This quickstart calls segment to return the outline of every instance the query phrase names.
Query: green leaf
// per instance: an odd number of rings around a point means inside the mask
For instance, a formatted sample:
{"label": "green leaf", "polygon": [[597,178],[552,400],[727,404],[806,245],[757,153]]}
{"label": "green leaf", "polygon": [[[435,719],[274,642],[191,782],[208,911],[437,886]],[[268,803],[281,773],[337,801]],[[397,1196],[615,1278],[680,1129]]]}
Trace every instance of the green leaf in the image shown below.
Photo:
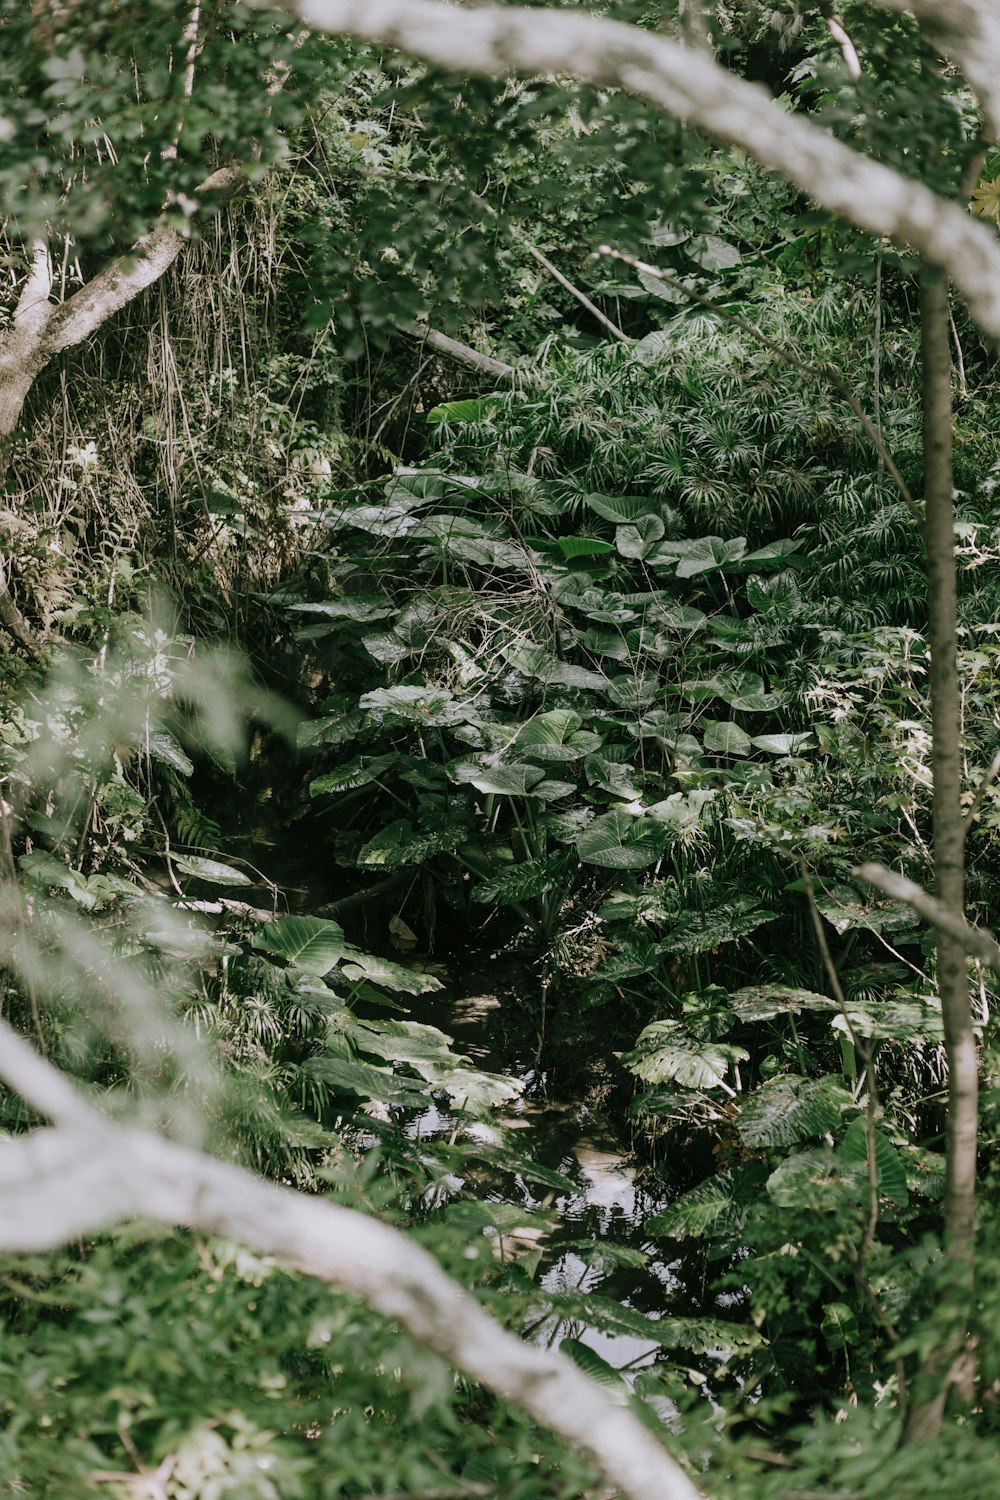
{"label": "green leaf", "polygon": [[549,761],[571,761],[577,759],[582,752],[580,748],[567,743],[570,737],[580,729],[583,721],[579,715],[568,709],[555,709],[536,715],[520,728],[512,743],[513,748],[530,753],[534,758]]}
{"label": "green leaf", "polygon": [[358,756],[332,771],[309,782],[309,793],[312,798],[326,794],[334,794],[356,789],[376,781],[384,772],[398,763],[401,757],[394,752],[375,757]]}
{"label": "green leaf", "polygon": [[838,1130],[842,1111],[854,1105],[853,1096],[833,1078],[825,1077],[810,1080],[794,1075],[785,1075],[763,1085],[744,1101],[736,1127],[741,1140],[749,1147],[783,1147]]}
{"label": "green leaf", "polygon": [[448,775],[452,780],[461,784],[470,784],[483,793],[510,796],[532,795],[532,789],[543,780],[545,773],[543,769],[533,765],[522,763],[508,764],[490,767],[471,761],[455,761],[447,766]]}
{"label": "green leaf", "polygon": [[824,1305],[820,1328],[827,1346],[832,1350],[838,1350],[850,1347],[856,1340],[859,1326],[857,1316],[849,1306],[842,1302],[834,1302]]}
{"label": "green leaf", "polygon": [[649,514],[640,517],[632,524],[619,525],[616,531],[615,545],[620,555],[627,559],[640,560],[648,558],[665,534],[664,521],[657,515]]}
{"label": "green leaf", "polygon": [[346,946],[343,931],[336,922],[313,917],[289,916],[263,926],[255,936],[252,945],[283,958],[291,965],[314,977],[323,977],[335,966],[345,953]]}
{"label": "green leaf", "polygon": [[861,1177],[858,1169],[846,1163],[829,1147],[824,1146],[789,1156],[771,1173],[766,1185],[768,1195],[778,1206],[799,1212],[807,1208],[813,1211],[841,1215],[860,1211],[863,1202]]}
{"label": "green leaf", "polygon": [[753,898],[746,896],[733,899],[705,912],[693,912],[682,918],[660,944],[660,951],[678,956],[687,956],[710,951],[724,943],[734,941],[777,917],[776,912],[757,906]]}
{"label": "green leaf", "polygon": [[161,728],[150,730],[146,737],[145,743],[150,755],[185,776],[191,775],[194,769],[194,764],[170,733]]}
{"label": "green leaf", "polygon": [[580,558],[602,556],[615,552],[615,547],[611,544],[600,539],[573,536],[556,538],[556,545],[566,560],[572,560]]}
{"label": "green leaf", "polygon": [[595,493],[584,496],[584,504],[604,519],[616,523],[631,523],[650,512],[650,501],[648,497],[630,496],[611,497]]}
{"label": "green leaf", "polygon": [[219,861],[199,856],[179,854],[171,850],[169,857],[174,866],[183,872],[210,883],[231,886],[248,886],[253,884],[252,880],[242,871]]}
{"label": "green leaf", "polygon": [[392,992],[422,994],[438,990],[442,987],[440,981],[433,976],[364,952],[345,944],[343,965],[340,971],[349,980],[366,980]]}
{"label": "green leaf", "polygon": [[574,1338],[563,1338],[559,1345],[560,1352],[568,1357],[596,1383],[604,1390],[613,1405],[626,1406],[629,1400],[628,1389],[619,1372],[587,1345]]}
{"label": "green leaf", "polygon": [[698,1040],[685,1033],[679,1022],[667,1020],[648,1025],[640,1035],[634,1051],[623,1055],[623,1061],[632,1073],[647,1082],[654,1084],[674,1083],[682,1087],[697,1089],[726,1088],[729,1093],[734,1092],[725,1082],[725,1075],[734,1063],[746,1059],[749,1054],[741,1047]]}
{"label": "green leaf", "polygon": [[383,619],[397,612],[397,606],[383,599],[348,598],[334,601],[293,603],[287,607],[291,610],[300,613],[320,616],[331,619],[366,624]]}
{"label": "green leaf", "polygon": [[786,756],[798,754],[807,749],[815,748],[817,742],[811,733],[800,733],[798,734],[779,734],[759,735],[751,738],[750,743],[756,748],[775,755]]}
{"label": "green leaf", "polygon": [[451,401],[437,405],[427,412],[426,419],[428,425],[458,425],[478,422],[488,419],[500,399],[495,396],[484,397]]}
{"label": "green leaf", "polygon": [[778,985],[763,985],[742,988],[732,996],[733,1009],[741,1021],[760,1022],[773,1019],[780,1015],[797,1013],[802,1010],[822,1010],[840,1012],[837,1003],[828,997],[802,989]]}
{"label": "green leaf", "polygon": [[625,812],[611,812],[595,819],[576,839],[577,855],[583,863],[614,869],[639,869],[654,863],[662,854],[664,846],[664,830],[650,819],[634,818]]}
{"label": "green leaf", "polygon": [[[877,1185],[879,1193],[893,1203],[902,1207],[908,1206],[909,1197],[905,1171],[898,1152],[886,1136],[875,1127],[874,1134]],[[868,1156],[868,1139],[865,1119],[859,1116],[849,1126],[839,1147],[839,1153],[846,1162],[864,1167],[867,1174]]]}
{"label": "green leaf", "polygon": [[759,1198],[766,1175],[764,1167],[758,1163],[747,1163],[712,1177],[680,1196],[668,1207],[649,1220],[645,1226],[647,1232],[679,1240],[708,1236],[731,1242],[742,1234],[750,1208]]}
{"label": "green leaf", "polygon": [[701,720],[699,726],[702,732],[704,749],[709,752],[737,756],[745,756],[750,752],[751,740],[740,726],[731,721]]}
{"label": "green leaf", "polygon": [[358,867],[393,869],[408,865],[418,865],[440,853],[453,851],[469,832],[464,822],[458,820],[452,827],[433,831],[415,830],[409,820],[399,819],[380,831],[362,847],[357,856]]}
{"label": "green leaf", "polygon": [[765,545],[765,546],[743,556],[742,561],[746,563],[765,561],[779,561],[800,549],[803,544],[803,538],[781,538]]}

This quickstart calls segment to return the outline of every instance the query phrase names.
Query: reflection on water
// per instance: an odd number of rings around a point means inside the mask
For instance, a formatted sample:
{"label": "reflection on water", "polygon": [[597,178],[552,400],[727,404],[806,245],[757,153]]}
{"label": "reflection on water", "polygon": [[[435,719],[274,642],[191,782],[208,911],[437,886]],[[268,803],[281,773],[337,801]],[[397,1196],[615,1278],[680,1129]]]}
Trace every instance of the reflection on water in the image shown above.
{"label": "reflection on water", "polygon": [[[572,1185],[570,1193],[540,1186],[513,1172],[501,1178],[485,1166],[474,1182],[453,1182],[445,1192],[463,1187],[481,1198],[524,1208],[524,1225],[505,1224],[494,1240],[494,1253],[504,1261],[536,1256],[535,1283],[552,1298],[552,1311],[531,1329],[533,1339],[553,1345],[568,1337],[586,1345],[631,1381],[663,1354],[663,1340],[641,1334],[640,1319],[653,1327],[664,1315],[718,1315],[722,1300],[706,1309],[706,1290],[683,1259],[664,1260],[661,1247],[647,1239],[643,1225],[663,1204],[662,1194],[650,1193],[638,1176],[624,1121],[616,1121],[586,1097],[561,1098],[549,1080],[526,1059],[519,1060],[505,1025],[506,1008],[495,993],[480,993],[452,998],[437,993],[413,1004],[412,1016],[442,1028],[477,1066],[518,1078],[526,1087],[522,1096],[507,1105],[496,1123],[502,1130],[522,1132],[521,1149],[542,1167],[558,1173]],[[456,1117],[431,1102],[406,1128],[413,1139],[439,1137],[455,1130]],[[580,1299],[597,1298],[605,1308],[618,1306],[630,1328],[596,1329],[580,1311]],[[462,1126],[464,1134],[491,1135],[490,1126]]]}

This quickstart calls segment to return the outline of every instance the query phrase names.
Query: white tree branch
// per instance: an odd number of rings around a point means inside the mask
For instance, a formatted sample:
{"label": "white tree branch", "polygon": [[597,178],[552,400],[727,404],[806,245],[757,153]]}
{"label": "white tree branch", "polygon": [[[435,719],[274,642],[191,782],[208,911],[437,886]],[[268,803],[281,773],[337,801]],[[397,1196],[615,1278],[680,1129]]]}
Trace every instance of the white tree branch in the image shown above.
{"label": "white tree branch", "polygon": [[[179,229],[158,225],[126,254],[111,262],[53,312],[44,340],[45,351],[51,355],[81,342],[90,336],[110,317],[161,277],[189,241]],[[209,197],[217,204],[224,203],[237,194],[247,183],[241,169],[228,167],[216,170],[196,188],[199,198]]]}
{"label": "white tree branch", "polygon": [[[566,9],[482,6],[466,9],[438,0],[279,0],[283,9],[314,29],[393,47],[453,72],[499,76],[545,74],[578,78],[623,89],[726,143],[736,145],[825,208],[864,229],[910,248],[931,264],[946,269],[967,298],[973,316],[984,330],[1000,340],[1000,242],[993,231],[919,183],[852,150],[804,117],[786,111],[766,91],[727,72],[707,54],[621,22]],[[989,19],[996,0],[954,0],[941,7],[919,0],[920,12],[954,10],[957,23],[975,24],[980,44],[990,47],[977,66],[977,76],[1000,75],[1000,19]],[[902,0],[882,0],[892,8],[902,8]]]}
{"label": "white tree branch", "polygon": [[53,282],[53,272],[48,243],[40,238],[32,242],[30,268],[22,286],[12,319],[14,327],[24,339],[33,339],[41,334],[53,310],[50,298]]}
{"label": "white tree branch", "polygon": [[358,1295],[382,1315],[399,1323],[475,1381],[507,1399],[590,1458],[629,1500],[699,1500],[699,1491],[630,1410],[611,1403],[605,1392],[564,1357],[525,1342],[502,1328],[428,1254],[402,1233],[358,1212],[261,1181],[244,1170],[137,1129],[121,1129],[106,1121],[63,1077],[4,1022],[0,1020],[0,1077],[56,1126],[0,1144],[0,1250],[37,1252],[134,1217],[195,1228],[235,1240]]}
{"label": "white tree branch", "polygon": [[988,930],[973,926],[909,879],[875,862],[868,862],[855,869],[852,873],[896,900],[904,902],[933,926],[954,936],[963,944],[966,952],[976,957],[1000,975],[1000,946]]}

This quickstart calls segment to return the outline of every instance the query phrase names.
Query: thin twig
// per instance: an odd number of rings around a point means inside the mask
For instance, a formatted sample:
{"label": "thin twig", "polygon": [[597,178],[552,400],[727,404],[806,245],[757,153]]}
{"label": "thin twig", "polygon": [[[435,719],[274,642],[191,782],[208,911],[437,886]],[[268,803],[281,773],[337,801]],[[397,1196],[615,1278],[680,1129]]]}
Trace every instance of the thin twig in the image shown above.
{"label": "thin twig", "polygon": [[564,275],[538,248],[522,239],[523,247],[612,334],[618,341],[632,345],[638,341],[628,335],[593,303],[591,299],[571,282]]}
{"label": "thin twig", "polygon": [[972,802],[964,815],[964,835],[968,834],[972,824],[982,807],[986,794],[1000,772],[1000,747],[994,755],[989,767],[976,790]]}
{"label": "thin twig", "polygon": [[876,862],[868,862],[854,869],[852,874],[879,889],[892,898],[908,905],[934,927],[942,930],[959,939],[963,944],[967,953],[980,959],[989,967],[1000,975],[1000,946],[988,929],[971,925],[960,915],[952,911],[935,897],[931,896],[914,882]]}

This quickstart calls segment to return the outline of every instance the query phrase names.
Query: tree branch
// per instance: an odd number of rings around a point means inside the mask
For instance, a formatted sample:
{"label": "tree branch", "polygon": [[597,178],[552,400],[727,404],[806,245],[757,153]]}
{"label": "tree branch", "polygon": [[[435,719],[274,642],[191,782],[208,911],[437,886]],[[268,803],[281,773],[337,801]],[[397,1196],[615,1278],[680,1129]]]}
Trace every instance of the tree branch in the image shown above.
{"label": "tree branch", "polygon": [[[188,243],[188,238],[178,229],[161,224],[142,238],[129,252],[108,264],[52,314],[44,339],[45,352],[49,357],[88,338],[111,316],[161,277]],[[213,207],[221,207],[246,187],[246,177],[240,168],[226,167],[213,173],[197,187],[199,197],[213,198]]]}
{"label": "tree branch", "polygon": [[[439,67],[467,74],[575,77],[626,91],[700,129],[717,140],[737,146],[825,208],[865,230],[915,250],[926,263],[945,268],[965,295],[972,313],[985,332],[1000,340],[1000,243],[992,230],[970,218],[963,208],[842,143],[802,115],[789,112],[761,88],[729,73],[710,56],[638,27],[573,10],[483,5],[466,10],[439,0],[279,0],[283,9],[313,28],[400,49]],[[946,9],[976,28],[977,45],[988,45],[974,82],[1000,74],[1000,15],[990,21],[985,0],[951,0]],[[942,8],[920,0],[921,15]],[[892,8],[902,8],[902,0],[882,0]],[[251,0],[256,5],[272,4],[274,0]]]}
{"label": "tree branch", "polygon": [[875,862],[868,862],[853,870],[854,875],[881,890],[891,898],[905,903],[937,929],[945,931],[960,941],[968,954],[978,958],[1000,975],[1000,946],[987,929],[972,926],[915,883]]}
{"label": "tree branch", "polygon": [[524,247],[553,277],[561,285],[602,325],[609,331],[617,341],[634,345],[637,341],[625,333],[621,328],[602,312],[584,292],[578,288],[536,247],[526,241],[522,241]]}
{"label": "tree branch", "polygon": [[478,373],[499,379],[508,377],[514,373],[514,366],[484,354],[424,324],[412,320],[395,324],[402,333],[439,355]]}
{"label": "tree branch", "polygon": [[25,1252],[50,1248],[133,1216],[196,1228],[244,1243],[301,1271],[355,1293],[383,1316],[397,1322],[475,1381],[508,1400],[591,1459],[629,1500],[699,1500],[699,1491],[630,1410],[611,1403],[605,1392],[564,1357],[526,1342],[501,1327],[413,1241],[400,1232],[352,1209],[261,1181],[244,1170],[140,1130],[115,1127],[92,1108],[62,1075],[30,1048],[6,1023],[0,1020],[0,1078],[57,1125],[3,1145],[0,1155],[0,1249]]}

